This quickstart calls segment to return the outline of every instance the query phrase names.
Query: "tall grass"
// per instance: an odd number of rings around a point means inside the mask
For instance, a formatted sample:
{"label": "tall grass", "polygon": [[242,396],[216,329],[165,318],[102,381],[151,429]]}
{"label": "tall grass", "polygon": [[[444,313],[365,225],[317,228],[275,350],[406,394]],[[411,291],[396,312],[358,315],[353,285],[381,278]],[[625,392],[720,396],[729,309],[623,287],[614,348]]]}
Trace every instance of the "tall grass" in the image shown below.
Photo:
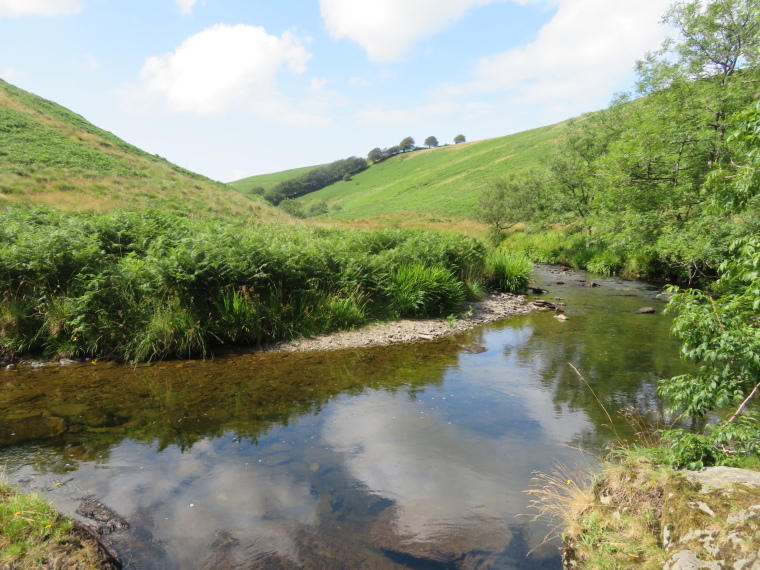
{"label": "tall grass", "polygon": [[85,570],[99,570],[116,568],[115,564],[106,561],[103,554],[92,537],[76,530],[71,518],[63,516],[39,495],[22,493],[17,489],[0,481],[0,569],[29,570],[45,568],[75,568]]}
{"label": "tall grass", "polygon": [[525,290],[531,278],[533,263],[523,254],[500,249],[491,251],[487,259],[487,273],[490,283],[498,289],[511,292],[519,292]]}
{"label": "tall grass", "polygon": [[358,231],[196,219],[164,212],[119,212],[112,214],[64,214],[52,210],[14,208],[0,212],[0,349],[6,357],[38,350],[52,357],[100,357],[129,360],[206,355],[219,344],[244,343],[253,345],[354,327],[369,319],[440,316],[455,313],[464,300],[482,294],[483,282],[515,291],[527,282],[529,265],[520,265],[519,275],[506,279],[508,271],[488,256],[488,248],[476,239],[411,230]]}

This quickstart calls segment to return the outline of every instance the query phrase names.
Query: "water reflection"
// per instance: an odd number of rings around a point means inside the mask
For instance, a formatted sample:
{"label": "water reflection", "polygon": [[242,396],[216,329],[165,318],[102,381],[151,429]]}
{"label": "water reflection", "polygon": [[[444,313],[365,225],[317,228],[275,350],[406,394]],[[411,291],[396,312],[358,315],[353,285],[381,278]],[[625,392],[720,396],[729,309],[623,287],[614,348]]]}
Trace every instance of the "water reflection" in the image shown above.
{"label": "water reflection", "polygon": [[[539,545],[548,529],[525,516],[532,471],[550,469],[555,461],[594,462],[574,447],[597,449],[611,438],[607,416],[567,363],[575,363],[611,412],[624,405],[659,407],[653,387],[657,376],[679,373],[676,344],[667,334],[668,320],[661,315],[630,315],[643,304],[655,306],[654,293],[637,284],[604,279],[601,288],[583,288],[579,276],[563,276],[566,285],[553,285],[550,273],[538,277],[554,296],[566,297],[568,321],[559,324],[550,314],[534,314],[491,325],[443,342],[330,353],[245,355],[204,362],[166,362],[142,369],[95,365],[0,373],[0,466],[10,479],[47,493],[62,509],[72,513],[82,496],[95,496],[133,523],[129,532],[111,538],[131,568],[558,568],[557,543],[543,545],[526,559],[526,552]],[[472,355],[457,345],[485,346],[486,352]]]}

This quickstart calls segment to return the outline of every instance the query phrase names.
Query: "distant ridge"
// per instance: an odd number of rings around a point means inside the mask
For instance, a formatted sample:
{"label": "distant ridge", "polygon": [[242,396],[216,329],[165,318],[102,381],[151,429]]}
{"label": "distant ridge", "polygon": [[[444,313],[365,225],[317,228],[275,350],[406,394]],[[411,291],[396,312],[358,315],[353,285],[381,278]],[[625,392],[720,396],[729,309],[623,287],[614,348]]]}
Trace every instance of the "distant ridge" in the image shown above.
{"label": "distant ridge", "polygon": [[[318,218],[347,221],[385,218],[400,221],[418,220],[426,217],[438,221],[435,217],[445,217],[451,220],[467,220],[473,218],[473,209],[478,195],[491,179],[537,167],[563,136],[568,121],[505,136],[402,153],[370,166],[366,171],[354,175],[351,180],[338,182],[297,199],[305,205],[325,201],[329,213]],[[266,190],[279,182],[300,176],[317,166],[246,178],[229,184],[243,191],[249,191],[258,185]]]}

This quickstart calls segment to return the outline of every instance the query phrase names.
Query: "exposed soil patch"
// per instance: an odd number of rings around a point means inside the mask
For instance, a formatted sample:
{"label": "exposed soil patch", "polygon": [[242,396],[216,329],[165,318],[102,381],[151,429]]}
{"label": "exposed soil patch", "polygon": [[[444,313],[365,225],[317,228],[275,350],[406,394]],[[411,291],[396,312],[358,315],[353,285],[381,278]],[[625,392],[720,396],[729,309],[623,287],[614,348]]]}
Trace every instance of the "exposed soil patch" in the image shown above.
{"label": "exposed soil patch", "polygon": [[469,330],[483,324],[500,320],[516,315],[527,314],[536,307],[525,303],[525,296],[506,293],[488,294],[482,301],[471,303],[455,318],[443,319],[409,319],[384,323],[376,323],[357,330],[329,334],[275,344],[264,350],[279,352],[299,352],[356,348],[431,340],[455,333]]}

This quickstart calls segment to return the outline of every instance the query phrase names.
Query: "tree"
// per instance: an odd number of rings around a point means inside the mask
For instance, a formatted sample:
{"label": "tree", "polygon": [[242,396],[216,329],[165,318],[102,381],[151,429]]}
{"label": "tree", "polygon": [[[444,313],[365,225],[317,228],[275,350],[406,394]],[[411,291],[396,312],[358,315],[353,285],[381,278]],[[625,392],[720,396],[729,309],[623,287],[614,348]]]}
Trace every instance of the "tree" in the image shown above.
{"label": "tree", "polygon": [[510,228],[521,222],[527,223],[532,220],[535,215],[543,206],[543,186],[540,175],[535,172],[529,172],[520,176],[512,175],[499,179],[491,180],[478,197],[475,213],[475,219],[488,226],[490,239],[495,243],[499,242],[502,231]]}
{"label": "tree", "polygon": [[425,139],[424,144],[429,147],[427,148],[435,147],[439,146],[439,142],[435,136],[430,136]]}
{"label": "tree", "polygon": [[382,150],[379,148],[375,148],[370,151],[368,155],[368,159],[372,161],[373,163],[377,163],[378,162],[384,158],[384,154]]}
{"label": "tree", "polygon": [[287,198],[279,202],[278,206],[279,208],[292,216],[299,218],[304,218],[306,214],[302,203],[290,198]]}
{"label": "tree", "polygon": [[647,96],[644,104],[632,103],[620,106],[616,128],[620,134],[597,161],[593,176],[596,181],[592,223],[600,237],[619,248],[620,253],[655,259],[676,278],[689,281],[713,274],[743,224],[727,211],[717,212],[710,208],[712,194],[708,182],[716,168],[735,161],[726,138],[737,115],[751,103],[760,81],[760,0],[714,0],[708,4],[693,0],[674,4],[662,20],[679,31],[679,36],[667,39],[660,50],[649,54],[637,64],[639,92]]}
{"label": "tree", "polygon": [[414,150],[415,146],[415,140],[410,136],[404,138],[399,145],[398,145],[401,151],[406,152],[412,150]]}
{"label": "tree", "polygon": [[458,134],[454,139],[454,143],[457,144],[466,142],[465,136],[462,134]]}

